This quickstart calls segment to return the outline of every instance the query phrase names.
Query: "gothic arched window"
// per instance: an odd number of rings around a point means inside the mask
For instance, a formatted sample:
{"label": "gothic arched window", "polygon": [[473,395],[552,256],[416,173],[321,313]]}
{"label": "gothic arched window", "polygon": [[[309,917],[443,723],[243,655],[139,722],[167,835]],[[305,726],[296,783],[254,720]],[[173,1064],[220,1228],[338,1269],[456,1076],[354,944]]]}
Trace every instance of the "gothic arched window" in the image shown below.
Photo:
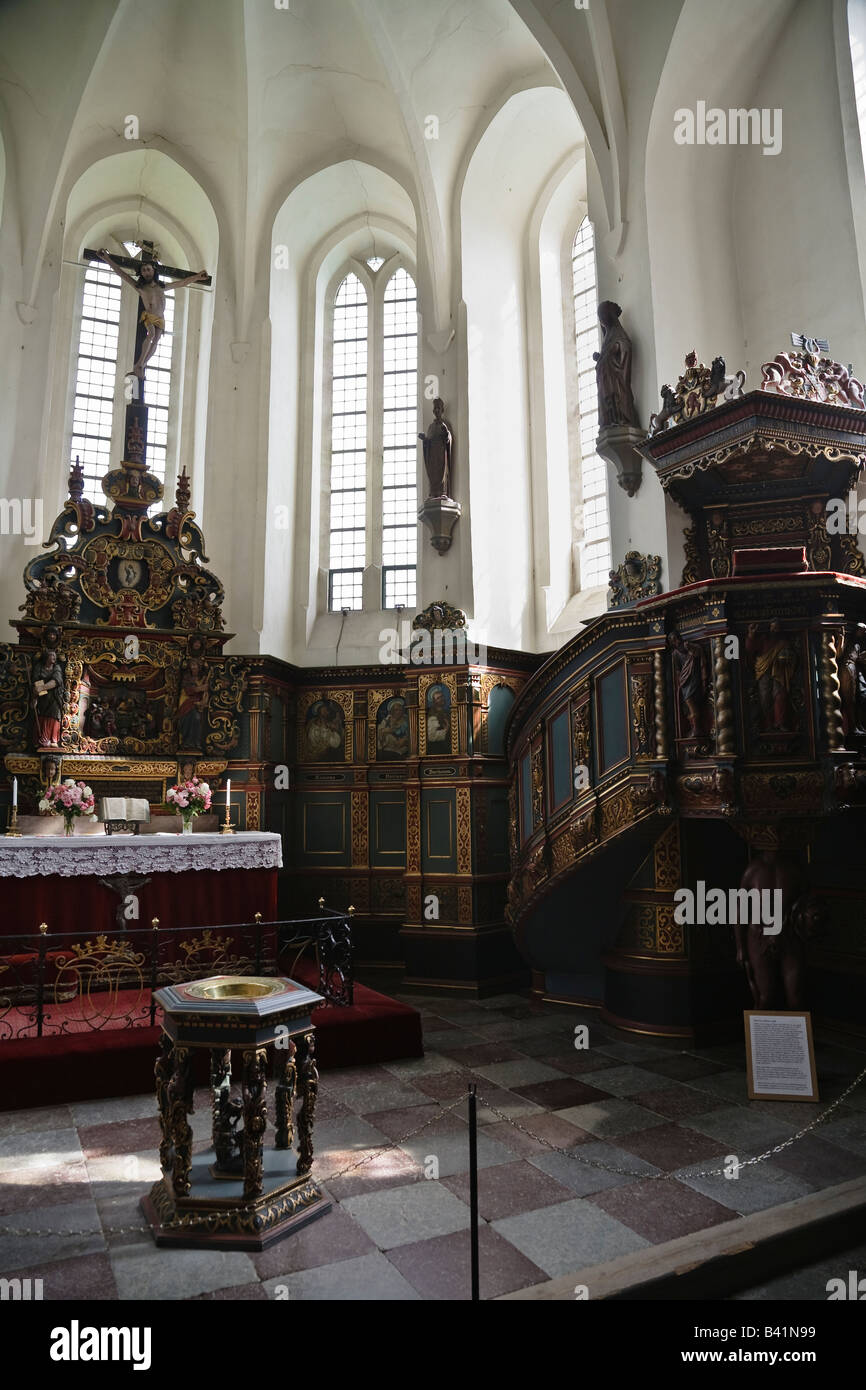
{"label": "gothic arched window", "polygon": [[597,394],[593,354],[599,347],[597,312],[598,299],[593,227],[588,218],[584,218],[575,236],[572,248],[572,269],[577,367],[583,539],[580,555],[580,588],[589,589],[606,583],[611,564],[611,550],[606,467],[594,450],[598,429]]}
{"label": "gothic arched window", "polygon": [[[93,261],[86,270],[81,298],[71,428],[69,439],[69,465],[79,458],[85,474],[85,496],[96,502],[105,502],[100,482],[107,471],[120,462],[122,450],[123,398],[117,387],[125,369],[131,367],[136,325],[141,303],[104,262]],[[172,365],[175,347],[174,318],[176,297],[170,291],[166,294],[165,331],[147,367],[144,400],[149,405],[147,458],[149,470],[165,481],[168,466],[173,417]],[[123,255],[137,257],[141,247],[129,240],[123,244]]]}
{"label": "gothic arched window", "polygon": [[362,586],[366,557],[368,310],[367,292],[356,275],[350,272],[340,284],[334,300],[331,435],[329,579],[329,607],[333,612],[343,608],[358,609],[362,608]]}
{"label": "gothic arched window", "polygon": [[[332,344],[330,446],[330,513],[328,527],[328,610],[361,610],[365,601],[365,573],[372,565],[382,573],[378,605],[384,608],[415,605],[417,554],[417,300],[415,284],[409,272],[399,264],[392,270],[382,257],[372,256],[365,262],[370,274],[370,292],[353,269],[339,281],[332,303]],[[376,602],[369,592],[368,603]]]}

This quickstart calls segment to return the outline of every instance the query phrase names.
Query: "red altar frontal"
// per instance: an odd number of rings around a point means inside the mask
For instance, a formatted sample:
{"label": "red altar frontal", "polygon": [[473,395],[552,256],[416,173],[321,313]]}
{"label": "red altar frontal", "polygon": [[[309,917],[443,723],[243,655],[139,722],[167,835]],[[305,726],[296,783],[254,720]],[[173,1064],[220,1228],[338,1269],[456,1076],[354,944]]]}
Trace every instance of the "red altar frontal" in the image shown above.
{"label": "red altar frontal", "polygon": [[228,837],[220,834],[56,837],[28,836],[0,841],[1,934],[35,933],[40,923],[47,923],[50,932],[107,933],[129,926],[149,926],[155,916],[163,927],[216,926],[252,920],[258,912],[266,922],[277,917],[277,875],[282,863],[280,835],[249,831]]}

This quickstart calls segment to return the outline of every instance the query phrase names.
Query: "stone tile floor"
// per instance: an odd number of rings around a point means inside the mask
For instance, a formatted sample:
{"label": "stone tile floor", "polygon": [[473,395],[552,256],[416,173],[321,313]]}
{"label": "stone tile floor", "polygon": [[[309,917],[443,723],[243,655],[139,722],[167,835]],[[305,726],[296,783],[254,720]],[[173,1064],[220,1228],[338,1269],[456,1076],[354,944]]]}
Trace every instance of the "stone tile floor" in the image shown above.
{"label": "stone tile floor", "polygon": [[[543,1005],[510,994],[485,1001],[406,995],[423,1012],[425,1058],[323,1073],[316,1119],[314,1171],[335,1202],[332,1211],[262,1254],[157,1250],[137,1208],[140,1197],[158,1177],[158,1127],[152,1095],[0,1114],[0,1266],[5,1276],[42,1278],[45,1299],[149,1299],[452,1300],[469,1296],[468,1082],[479,1088],[480,1293],[489,1298],[752,1213],[863,1175],[866,1150],[866,1082],[845,1100],[819,1129],[732,1179],[708,1174],[734,1155],[742,1161],[777,1145],[820,1115],[866,1065],[866,1055],[835,1046],[817,1046],[821,1104],[747,1102],[744,1050],[736,1044],[696,1051],[628,1041],[598,1023],[595,1011]],[[826,1299],[826,1280],[848,1275],[845,1256],[768,1285],[740,1296]],[[192,1121],[197,1151],[208,1148],[209,1095],[199,1091]],[[575,1048],[575,1025],[589,1027],[589,1047]],[[9,1226],[45,1234],[7,1234]]]}

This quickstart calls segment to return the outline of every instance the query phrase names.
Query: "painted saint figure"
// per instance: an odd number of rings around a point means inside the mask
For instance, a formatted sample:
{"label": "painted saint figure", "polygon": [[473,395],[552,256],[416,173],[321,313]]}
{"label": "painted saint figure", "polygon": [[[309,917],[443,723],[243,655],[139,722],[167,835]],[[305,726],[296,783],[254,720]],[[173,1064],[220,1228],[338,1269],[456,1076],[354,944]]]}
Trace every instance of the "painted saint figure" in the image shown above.
{"label": "painted saint figure", "polygon": [[444,401],[437,397],[433,402],[434,417],[425,434],[419,434],[422,445],[425,467],[428,478],[431,498],[448,498],[451,480],[453,435],[444,417]]}
{"label": "painted saint figure", "polygon": [[377,749],[379,757],[390,758],[402,758],[407,756],[409,751],[409,727],[406,702],[401,698],[395,697],[381,707],[377,719]]}
{"label": "painted saint figure", "polygon": [[32,675],[33,706],[36,726],[37,742],[39,747],[57,747],[60,741],[61,725],[65,696],[65,683],[64,674],[57,658],[56,650],[46,645],[33,664]]}
{"label": "painted saint figure", "polygon": [[796,653],[789,639],[782,634],[778,619],[770,622],[768,633],[760,634],[756,624],[750,624],[747,632],[746,649],[753,661],[755,685],[757,692],[762,732],[791,732],[794,724],[791,706],[792,679],[796,663]]}
{"label": "painted saint figure", "polygon": [[202,748],[203,722],[209,698],[208,687],[208,673],[198,658],[192,658],[188,663],[181,682],[181,691],[177,708],[177,724],[180,748],[196,750]]}
{"label": "painted saint figure", "polygon": [[669,637],[676,685],[687,715],[689,724],[689,736],[695,738],[700,736],[707,681],[706,658],[704,651],[698,644],[686,642],[678,632],[670,632]]}
{"label": "painted saint figure", "polygon": [[344,744],[344,718],[342,710],[333,700],[319,700],[314,703],[308,712],[305,729],[306,749],[308,756],[316,760],[342,760]]}
{"label": "painted saint figure", "polygon": [[427,742],[428,751],[450,751],[450,692],[444,684],[436,684],[429,687],[426,698]]}
{"label": "painted saint figure", "polygon": [[620,306],[610,300],[599,304],[597,312],[602,331],[602,343],[600,352],[594,354],[598,394],[598,422],[601,427],[615,425],[639,426],[631,385],[632,343],[619,321],[621,310]]}
{"label": "painted saint figure", "polygon": [[[100,257],[121,279],[139,294],[142,307],[140,322],[144,329],[144,337],[139,356],[132,369],[132,374],[143,380],[147,363],[153,355],[165,330],[165,290],[160,279],[158,263],[152,260],[142,259],[138,277],[136,280],[117,264],[105,248],[100,248]],[[170,289],[174,290],[181,289],[207,278],[207,272],[203,270],[171,283]]]}

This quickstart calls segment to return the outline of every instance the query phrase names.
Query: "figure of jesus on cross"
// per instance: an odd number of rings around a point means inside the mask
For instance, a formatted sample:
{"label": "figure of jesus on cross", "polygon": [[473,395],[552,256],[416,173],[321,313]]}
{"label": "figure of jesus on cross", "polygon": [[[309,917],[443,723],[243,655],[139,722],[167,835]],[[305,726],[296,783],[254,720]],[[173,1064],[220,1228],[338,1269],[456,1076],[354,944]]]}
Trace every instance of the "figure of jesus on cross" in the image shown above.
{"label": "figure of jesus on cross", "polygon": [[[122,263],[131,264],[127,258],[113,257],[102,247],[97,254],[121,279],[138,293],[141,301],[142,309],[139,322],[144,327],[144,335],[139,354],[131,373],[140,380],[144,379],[146,364],[154,354],[165,329],[165,290],[160,278],[160,266],[156,260],[143,257],[133,265],[139,270],[137,279],[122,268]],[[203,281],[210,281],[207,272],[202,270],[174,281],[169,288],[176,290]]]}

